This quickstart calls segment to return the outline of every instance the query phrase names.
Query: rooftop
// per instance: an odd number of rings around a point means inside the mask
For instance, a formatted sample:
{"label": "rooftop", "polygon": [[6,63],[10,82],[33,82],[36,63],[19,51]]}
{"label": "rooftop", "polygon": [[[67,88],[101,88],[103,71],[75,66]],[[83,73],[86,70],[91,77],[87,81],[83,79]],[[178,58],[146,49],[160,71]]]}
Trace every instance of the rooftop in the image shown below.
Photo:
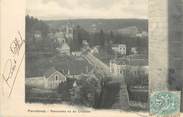
{"label": "rooftop", "polygon": [[112,47],[117,47],[121,46],[122,47],[126,47],[126,45],[124,44],[112,44]]}
{"label": "rooftop", "polygon": [[[75,75],[83,73],[85,73],[92,70],[92,66],[84,59],[81,57],[69,56],[63,55],[65,56],[46,57],[32,58],[26,61],[26,76],[27,78],[32,77],[43,76],[46,72],[46,74],[50,74],[50,72],[54,72],[55,70],[55,69],[60,72],[64,74],[66,74],[68,73],[68,69],[70,70],[70,74],[75,74]],[[51,66],[51,70],[47,70],[50,68]],[[52,68],[53,66],[54,68],[54,69]]]}
{"label": "rooftop", "polygon": [[67,43],[63,43],[61,47],[61,49],[70,49],[69,45]]}
{"label": "rooftop", "polygon": [[47,78],[51,75],[57,71],[54,67],[52,67],[48,69],[44,74],[45,77]]}
{"label": "rooftop", "polygon": [[119,58],[118,58],[110,61],[113,63],[115,63],[119,65],[124,65],[139,66],[147,66],[148,65],[148,61],[147,57],[143,56],[145,55],[141,55],[137,54],[139,55],[130,55],[125,57]]}
{"label": "rooftop", "polygon": [[55,66],[57,70],[65,74],[67,74],[69,71],[71,75],[78,75],[82,73],[86,73],[87,71],[91,71],[92,67],[87,61],[81,58],[80,59],[75,57],[71,58],[73,57],[58,57],[53,60],[55,64],[54,66]]}

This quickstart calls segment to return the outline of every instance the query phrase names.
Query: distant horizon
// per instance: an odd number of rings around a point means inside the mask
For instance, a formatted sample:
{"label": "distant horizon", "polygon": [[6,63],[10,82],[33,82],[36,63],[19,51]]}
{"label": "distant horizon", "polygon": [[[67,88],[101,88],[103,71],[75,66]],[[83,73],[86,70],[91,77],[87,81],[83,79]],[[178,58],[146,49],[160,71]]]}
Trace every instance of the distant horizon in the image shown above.
{"label": "distant horizon", "polygon": [[148,18],[76,18],[68,19],[70,18],[67,18],[63,19],[42,19],[40,20],[47,21],[53,21],[66,20],[110,20],[114,19],[115,20],[127,19],[134,20],[132,19],[137,20],[148,20]]}
{"label": "distant horizon", "polygon": [[38,19],[44,21],[54,21],[67,20],[113,20],[111,19],[118,20],[122,20],[120,19],[129,20],[127,19],[134,20],[148,20],[148,18],[101,18],[103,17],[99,18],[98,17],[88,18],[68,18],[54,19],[44,19],[34,16],[33,16],[29,14],[25,15],[28,16],[30,16]]}

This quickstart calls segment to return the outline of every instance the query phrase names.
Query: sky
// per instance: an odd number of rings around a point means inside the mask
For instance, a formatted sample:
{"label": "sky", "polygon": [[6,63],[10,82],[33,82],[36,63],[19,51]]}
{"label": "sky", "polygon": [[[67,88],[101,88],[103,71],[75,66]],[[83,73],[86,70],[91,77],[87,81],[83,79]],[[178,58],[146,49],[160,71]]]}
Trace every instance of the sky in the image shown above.
{"label": "sky", "polygon": [[108,19],[115,18],[130,18],[147,19],[148,5],[148,0],[27,0],[26,6],[27,8],[26,12],[30,15],[38,18],[44,20],[50,20],[69,19],[79,19],[98,18]]}

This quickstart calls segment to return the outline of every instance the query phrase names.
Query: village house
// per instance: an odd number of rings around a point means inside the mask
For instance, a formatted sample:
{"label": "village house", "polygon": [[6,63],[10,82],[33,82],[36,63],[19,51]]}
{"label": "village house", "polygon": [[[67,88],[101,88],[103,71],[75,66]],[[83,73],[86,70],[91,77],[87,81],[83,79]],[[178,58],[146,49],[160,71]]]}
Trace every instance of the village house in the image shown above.
{"label": "village house", "polygon": [[86,66],[79,64],[73,65],[72,63],[72,65],[68,67],[67,72],[65,75],[66,76],[69,78],[74,78],[78,79],[81,75],[87,74],[91,71],[91,67],[87,66]]}
{"label": "village house", "polygon": [[115,74],[116,75],[120,75],[124,77],[128,74],[131,74],[132,77],[145,76],[149,75],[148,74],[148,59],[142,55],[137,54],[135,55],[130,55],[126,57],[115,59],[110,61],[110,72]]}
{"label": "village house", "polygon": [[88,74],[93,68],[88,62],[83,59],[81,58],[83,57],[79,57],[75,58],[74,56],[74,59],[69,59],[64,61],[66,62],[60,63],[59,67],[58,65],[58,70],[62,72],[66,77],[71,78],[77,78],[75,79],[79,78],[80,75],[84,74]]}
{"label": "village house", "polygon": [[72,56],[81,56],[82,52],[80,51],[73,51],[72,54]]}
{"label": "village house", "polygon": [[41,31],[35,30],[37,31],[34,31],[33,35],[33,39],[35,39],[35,41],[39,41],[42,40],[42,35]]}
{"label": "village house", "polygon": [[126,45],[124,44],[113,44],[112,46],[112,50],[117,53],[121,55],[126,55]]}
{"label": "village house", "polygon": [[69,45],[65,42],[64,42],[60,45],[61,46],[57,48],[58,51],[60,55],[66,55],[70,56],[70,49]]}
{"label": "village house", "polygon": [[56,48],[59,54],[61,55],[65,54],[63,55],[70,55],[70,48],[67,42],[67,38],[66,40],[64,32],[60,31],[55,33],[53,38],[57,38],[56,39],[58,43],[59,47]]}
{"label": "village house", "polygon": [[110,63],[110,72],[116,75],[122,75],[120,76],[124,77],[126,76],[127,68],[127,60],[125,59],[113,59],[115,60],[111,60]]}
{"label": "village house", "polygon": [[59,84],[64,82],[66,81],[66,77],[61,73],[54,68],[51,68],[47,70],[43,75],[44,76],[36,77],[26,78],[26,85],[34,88],[49,89],[56,89],[59,85]]}
{"label": "village house", "polygon": [[136,36],[142,38],[143,37],[147,37],[148,35],[149,34],[145,31],[143,31],[141,32],[136,34]]}
{"label": "village house", "polygon": [[98,46],[93,47],[91,50],[90,50],[92,54],[98,54],[99,52],[99,48],[101,47]]}
{"label": "village house", "polygon": [[83,49],[85,50],[90,49],[89,45],[87,41],[88,40],[82,40]]}
{"label": "village house", "polygon": [[132,47],[131,49],[131,53],[134,54],[138,54],[137,48],[136,47]]}
{"label": "village house", "polygon": [[65,36],[64,38],[64,33],[62,32],[56,32],[55,35],[56,38],[60,45],[61,44],[66,42]]}
{"label": "village house", "polygon": [[42,35],[40,31],[35,31],[34,33],[34,37],[35,39],[39,39],[42,38]]}

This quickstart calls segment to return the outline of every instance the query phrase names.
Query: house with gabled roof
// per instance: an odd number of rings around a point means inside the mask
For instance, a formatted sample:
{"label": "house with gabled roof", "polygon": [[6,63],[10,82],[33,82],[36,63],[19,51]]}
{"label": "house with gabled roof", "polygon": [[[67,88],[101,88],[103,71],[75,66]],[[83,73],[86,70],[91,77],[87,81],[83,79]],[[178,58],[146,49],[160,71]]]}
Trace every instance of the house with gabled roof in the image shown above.
{"label": "house with gabled roof", "polygon": [[49,69],[45,72],[44,77],[45,82],[44,85],[46,86],[43,86],[47,89],[54,89],[58,87],[60,83],[65,82],[66,81],[66,77],[60,72],[58,71],[53,67]]}
{"label": "house with gabled roof", "polygon": [[53,67],[49,69],[42,75],[44,76],[36,77],[26,78],[26,85],[36,88],[51,89],[56,89],[59,85],[60,84],[66,81],[66,77],[60,72],[58,71]]}

